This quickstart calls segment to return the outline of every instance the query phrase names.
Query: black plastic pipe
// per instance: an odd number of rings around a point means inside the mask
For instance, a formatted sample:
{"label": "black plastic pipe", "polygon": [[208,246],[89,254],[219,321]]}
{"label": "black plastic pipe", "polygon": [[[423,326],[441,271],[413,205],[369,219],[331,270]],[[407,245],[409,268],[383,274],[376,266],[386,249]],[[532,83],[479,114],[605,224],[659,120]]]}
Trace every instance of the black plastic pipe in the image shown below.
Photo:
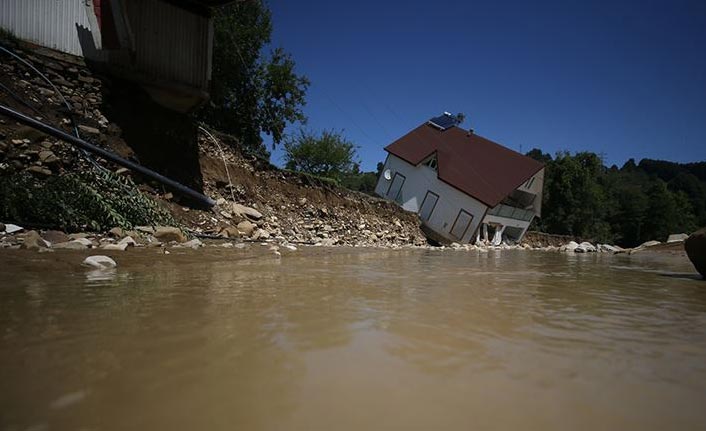
{"label": "black plastic pipe", "polygon": [[94,145],[82,139],[78,138],[63,131],[12,109],[6,106],[0,105],[0,114],[7,116],[19,122],[78,147],[84,149],[112,162],[134,171],[159,182],[179,193],[184,195],[209,208],[215,205],[214,200],[198,192],[143,166],[120,157],[111,152]]}

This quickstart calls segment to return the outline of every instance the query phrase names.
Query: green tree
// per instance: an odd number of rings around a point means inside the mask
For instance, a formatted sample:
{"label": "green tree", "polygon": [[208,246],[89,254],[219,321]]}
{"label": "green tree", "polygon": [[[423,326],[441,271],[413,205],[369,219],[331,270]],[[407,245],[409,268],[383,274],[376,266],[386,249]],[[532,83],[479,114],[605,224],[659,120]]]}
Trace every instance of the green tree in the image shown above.
{"label": "green tree", "polygon": [[214,47],[211,92],[211,100],[200,112],[201,118],[213,127],[238,137],[246,147],[266,156],[266,150],[262,144],[261,133],[270,135],[275,145],[282,141],[287,124],[306,121],[302,110],[309,82],[307,78],[296,74],[294,60],[280,48],[270,51],[268,55],[263,55],[264,48],[270,41],[272,31],[271,12],[261,0],[234,3],[216,10],[214,17]]}
{"label": "green tree", "polygon": [[301,130],[298,134],[285,140],[284,144],[286,168],[293,170],[336,179],[340,180],[344,174],[354,173],[357,169],[356,158],[356,148],[354,144],[346,139],[341,132],[330,130],[325,130],[319,135]]}

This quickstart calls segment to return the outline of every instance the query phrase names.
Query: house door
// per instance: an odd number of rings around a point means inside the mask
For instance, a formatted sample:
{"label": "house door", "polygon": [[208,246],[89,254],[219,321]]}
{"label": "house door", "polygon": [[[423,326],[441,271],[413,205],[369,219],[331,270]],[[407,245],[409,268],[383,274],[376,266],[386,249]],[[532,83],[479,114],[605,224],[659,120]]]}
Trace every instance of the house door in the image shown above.
{"label": "house door", "polygon": [[460,241],[465,236],[470,225],[473,219],[473,216],[465,210],[460,210],[460,211],[453,225],[450,233],[454,237]]}
{"label": "house door", "polygon": [[428,190],[420,208],[419,213],[420,218],[424,221],[428,221],[430,218],[433,212],[439,197],[438,195]]}
{"label": "house door", "polygon": [[402,187],[406,179],[404,175],[397,173],[396,172],[388,190],[387,197],[392,200],[399,202]]}

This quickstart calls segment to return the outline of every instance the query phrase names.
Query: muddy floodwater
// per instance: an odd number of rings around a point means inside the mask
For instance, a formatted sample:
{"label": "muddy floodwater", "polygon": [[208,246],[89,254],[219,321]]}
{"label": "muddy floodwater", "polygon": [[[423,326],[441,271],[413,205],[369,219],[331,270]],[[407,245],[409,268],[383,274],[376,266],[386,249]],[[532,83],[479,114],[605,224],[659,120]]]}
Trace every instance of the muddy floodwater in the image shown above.
{"label": "muddy floodwater", "polygon": [[257,244],[246,250],[175,250],[168,256],[153,249],[133,250],[113,255],[120,265],[114,272],[96,272],[78,266],[86,253],[68,251],[46,254],[4,250],[0,255],[0,430],[628,430],[706,430],[706,288],[684,256],[579,255],[533,251],[487,251],[304,249],[276,258]]}

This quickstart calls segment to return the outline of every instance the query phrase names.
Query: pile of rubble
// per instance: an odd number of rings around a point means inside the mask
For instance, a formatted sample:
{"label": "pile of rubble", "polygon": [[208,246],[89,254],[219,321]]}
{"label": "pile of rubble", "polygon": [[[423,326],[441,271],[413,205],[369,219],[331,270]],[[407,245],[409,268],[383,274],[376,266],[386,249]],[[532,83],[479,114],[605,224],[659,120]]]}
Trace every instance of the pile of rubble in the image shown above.
{"label": "pile of rubble", "polygon": [[[426,244],[416,216],[404,212],[395,205],[376,198],[318,182],[310,177],[276,169],[269,164],[241,155],[236,139],[214,133],[218,138],[201,129],[198,138],[205,193],[217,200],[218,204],[210,212],[193,209],[176,203],[172,194],[150,184],[141,184],[140,189],[155,198],[168,208],[185,229],[196,236],[246,240],[266,240],[324,245],[375,246],[394,247]],[[105,81],[91,72],[84,64],[69,57],[49,57],[33,52],[19,50],[20,55],[50,79],[51,83],[40,77],[35,71],[11,57],[5,57],[0,65],[0,82],[7,91],[0,92],[2,103],[73,134],[72,114],[79,134],[91,142],[117,152],[123,157],[133,155],[129,143],[121,138],[121,129],[107,118],[102,111],[104,100],[110,93]],[[42,133],[0,117],[0,176],[26,172],[39,179],[87,169],[86,162],[74,148]],[[99,164],[125,175],[131,174],[98,159]],[[70,115],[59,92],[68,102],[72,111]]]}
{"label": "pile of rubble", "polygon": [[[69,63],[21,51],[22,57],[48,78],[51,82],[44,79],[34,70],[5,53],[0,53],[3,60],[0,64],[1,103],[15,109],[30,114],[40,120],[73,134],[77,130],[79,135],[100,143],[105,143],[109,137],[119,135],[120,131],[106,119],[100,109],[106,89],[101,81],[93,76],[90,70],[80,64]],[[5,175],[25,171],[40,177],[63,173],[66,169],[73,170],[82,162],[77,158],[78,152],[66,144],[26,126],[20,126],[5,118],[0,118],[0,174]],[[72,110],[70,114],[64,100]]]}

